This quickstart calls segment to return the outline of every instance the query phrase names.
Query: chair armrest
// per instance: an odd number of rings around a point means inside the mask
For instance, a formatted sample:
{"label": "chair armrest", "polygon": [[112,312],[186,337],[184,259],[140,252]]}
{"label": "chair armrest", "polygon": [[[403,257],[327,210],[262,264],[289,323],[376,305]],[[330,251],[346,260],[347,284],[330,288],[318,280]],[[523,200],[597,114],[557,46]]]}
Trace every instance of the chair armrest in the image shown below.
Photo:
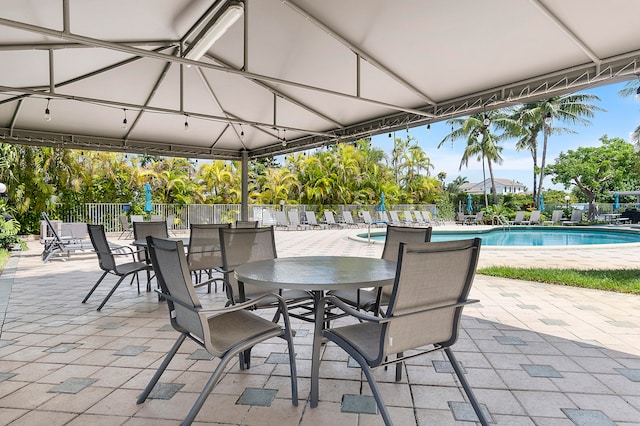
{"label": "chair armrest", "polygon": [[245,309],[250,308],[263,299],[275,297],[280,305],[284,310],[283,314],[287,313],[286,312],[286,304],[281,296],[275,293],[268,293],[261,296],[251,300],[226,307],[222,308],[214,309],[201,310],[200,312],[208,318],[215,315],[227,312],[231,312]]}
{"label": "chair armrest", "polygon": [[361,320],[366,321],[380,323],[384,323],[389,321],[389,319],[382,317],[370,315],[357,310],[352,307],[341,300],[335,296],[324,296],[320,301],[316,309],[316,318],[320,314],[324,315],[325,310],[327,302],[331,302],[335,306],[339,308],[344,312]]}

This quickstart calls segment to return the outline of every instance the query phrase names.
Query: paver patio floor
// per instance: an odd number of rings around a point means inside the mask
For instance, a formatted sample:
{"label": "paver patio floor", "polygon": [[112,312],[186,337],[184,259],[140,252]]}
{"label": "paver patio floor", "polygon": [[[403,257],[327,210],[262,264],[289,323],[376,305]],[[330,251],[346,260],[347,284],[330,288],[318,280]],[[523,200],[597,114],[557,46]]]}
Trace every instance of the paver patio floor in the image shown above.
{"label": "paver patio floor", "polygon": [[[0,278],[0,312],[2,316],[0,342],[0,425],[147,425],[178,424],[193,403],[214,366],[193,343],[186,342],[160,381],[162,385],[145,404],[136,405],[137,397],[178,335],[169,325],[167,309],[152,292],[138,295],[134,286],[123,284],[101,312],[94,310],[110,286],[101,287],[86,305],[79,302],[100,275],[95,255],[80,254],[41,263],[39,242],[30,242],[30,250],[12,258]],[[461,334],[454,349],[481,404],[487,409],[495,425],[640,425],[640,297],[636,296],[502,279],[477,275],[471,296],[482,301],[465,309]],[[253,348],[251,370],[241,372],[233,361],[196,419],[196,424],[264,425],[380,425],[383,419],[377,414],[367,414],[371,407],[370,390],[360,370],[350,363],[346,354],[330,343],[324,349],[321,372],[319,408],[311,409],[308,404],[312,330],[311,325],[294,319],[300,405],[291,406],[288,367],[283,361],[286,345],[277,339]],[[442,353],[408,360],[402,382],[395,383],[393,369],[375,371],[385,400],[396,425],[472,425],[474,417]],[[524,266],[635,267],[640,248],[633,246],[624,249],[536,250],[482,250],[480,265],[509,264]],[[382,246],[349,240],[346,236],[363,230],[276,231],[278,256],[333,255],[380,257]],[[225,298],[222,292],[209,294],[203,288],[197,289],[204,305],[223,306]]]}

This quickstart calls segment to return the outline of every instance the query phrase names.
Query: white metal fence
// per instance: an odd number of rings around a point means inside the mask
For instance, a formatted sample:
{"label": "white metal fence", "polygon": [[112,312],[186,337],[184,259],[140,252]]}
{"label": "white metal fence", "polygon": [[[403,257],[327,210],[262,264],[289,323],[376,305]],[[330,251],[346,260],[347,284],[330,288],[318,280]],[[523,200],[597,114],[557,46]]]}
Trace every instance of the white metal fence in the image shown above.
{"label": "white metal fence", "polygon": [[[174,216],[174,221],[171,227],[175,230],[188,230],[191,223],[232,223],[240,218],[240,204],[197,204],[187,205],[153,204],[153,211],[148,215]],[[64,222],[83,222],[93,224],[104,224],[106,232],[117,232],[122,231],[119,220],[120,216],[129,214],[129,205],[117,203],[88,203],[73,209],[64,209],[67,211],[58,218]],[[318,206],[300,205],[249,205],[249,220],[258,220],[263,225],[272,225],[274,215],[266,213],[276,210],[297,210],[304,222],[304,212],[310,210],[318,212]],[[340,218],[344,210],[351,211],[354,218],[358,218],[361,211],[369,211],[375,219],[379,209],[377,205],[334,205],[330,206],[323,206],[323,210],[330,209]],[[436,205],[426,204],[424,205],[403,205],[391,206],[390,209],[401,211],[408,210],[428,210],[434,212]]]}

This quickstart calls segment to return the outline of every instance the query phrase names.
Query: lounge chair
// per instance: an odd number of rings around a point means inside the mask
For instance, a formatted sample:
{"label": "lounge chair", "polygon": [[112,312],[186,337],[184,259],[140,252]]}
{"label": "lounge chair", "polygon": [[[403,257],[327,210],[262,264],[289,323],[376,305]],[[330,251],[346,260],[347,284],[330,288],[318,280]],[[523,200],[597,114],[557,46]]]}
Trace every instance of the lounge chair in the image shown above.
{"label": "lounge chair", "polygon": [[[78,222],[74,224],[62,224],[60,234],[46,213],[42,212],[41,214],[46,225],[46,233],[42,240],[44,247],[43,251],[41,255],[43,262],[48,262],[54,255],[65,254],[69,257],[73,253],[77,251],[84,251],[93,250],[93,246],[90,240],[84,239],[87,224]],[[66,231],[63,235],[63,225],[66,225]],[[80,233],[79,228],[82,227],[85,230]]]}
{"label": "lounge chair", "polygon": [[525,211],[517,211],[514,219],[507,222],[511,225],[522,225],[524,220],[525,215]]}
{"label": "lounge chair", "polygon": [[[481,240],[476,239],[427,243],[400,244],[396,277],[392,290],[390,304],[383,317],[364,314],[355,310],[335,296],[330,296],[320,299],[315,316],[322,318],[328,310],[336,307],[362,322],[333,328],[324,328],[321,321],[315,323],[312,357],[311,376],[310,407],[317,407],[319,396],[319,384],[322,344],[323,338],[334,343],[350,355],[360,366],[366,377],[385,425],[393,424],[372,372],[372,368],[402,362],[407,359],[439,350],[444,351],[481,425],[488,425],[488,421],[451,349],[457,340],[463,308],[467,305],[479,301],[468,299],[476,270]],[[410,350],[410,354],[405,357],[402,353]],[[417,354],[412,349],[421,350]]]}
{"label": "lounge chair", "polygon": [[472,224],[479,225],[483,225],[484,223],[484,219],[483,217],[484,213],[485,212],[481,211],[477,213],[476,214],[475,218],[471,221],[469,222]]}
{"label": "lounge chair", "polygon": [[553,210],[551,218],[551,220],[543,222],[543,225],[552,225],[559,224],[562,222],[562,218],[564,213],[563,210]]}
{"label": "lounge chair", "polygon": [[165,221],[165,218],[162,216],[164,215],[150,215],[150,219],[148,219],[152,222],[156,222]]}
{"label": "lounge chair", "polygon": [[312,228],[316,227],[321,229],[325,229],[329,226],[325,223],[318,223],[314,212],[312,211],[305,211],[305,213],[308,225],[312,227]]}
{"label": "lounge chair", "polygon": [[399,218],[398,213],[397,211],[390,211],[389,214],[391,221],[390,223],[397,226],[402,225],[406,222],[404,221],[403,221]]}
{"label": "lounge chair", "polygon": [[444,225],[445,221],[441,218],[433,216],[432,215],[430,211],[423,211],[422,214],[426,224],[433,225],[435,225],[434,224],[438,226],[440,225]]}
{"label": "lounge chair", "polygon": [[[136,278],[138,285],[138,295],[140,291],[138,272],[147,271],[147,278],[149,278],[150,265],[143,261],[136,261],[135,253],[131,247],[117,246],[111,246],[107,241],[103,225],[88,225],[87,227],[92,245],[98,257],[99,266],[104,272],[82,301],[85,304],[90,297],[108,274],[116,275],[119,278],[98,307],[97,310],[100,311],[124,279],[131,275],[131,284]],[[131,260],[127,262],[117,261],[122,256],[127,256]],[[147,287],[149,291],[149,285]]]}
{"label": "lounge chair", "polygon": [[[238,304],[222,309],[203,309],[191,282],[182,242],[148,237],[148,245],[154,269],[158,277],[162,295],[167,301],[170,323],[180,335],[137,400],[138,405],[145,401],[183,343],[188,338],[210,354],[220,359],[203,389],[182,423],[184,425],[191,425],[213,389],[219,381],[229,361],[246,349],[276,336],[285,339],[288,347],[292,405],[298,406],[296,365],[290,323],[284,302],[279,296],[265,294],[278,305],[284,319],[284,327],[262,318],[246,309],[254,303],[260,302],[262,298],[255,299],[244,304]],[[256,231],[240,229],[235,231]],[[171,404],[170,400],[162,403]]]}
{"label": "lounge chair", "polygon": [[275,228],[277,229],[279,228],[288,230],[294,228],[294,226],[290,225],[285,211],[281,210],[278,210],[274,212],[275,220]]}
{"label": "lounge chair", "polygon": [[578,224],[582,222],[582,218],[583,212],[582,210],[573,209],[571,217],[570,220],[563,221],[561,222],[563,226],[568,225],[574,225]]}
{"label": "lounge chair", "polygon": [[540,219],[541,215],[541,211],[537,210],[535,210],[531,212],[529,219],[521,221],[523,225],[539,225],[541,224]]}
{"label": "lounge chair", "polygon": [[[388,219],[384,220],[373,220],[369,211],[363,211],[361,212],[364,223],[366,226],[381,225],[385,225],[389,224],[389,220]],[[386,212],[379,212],[381,213],[385,213],[385,217],[386,216]]]}
{"label": "lounge chair", "polygon": [[289,210],[288,212],[288,216],[290,224],[291,227],[295,227],[295,229],[300,230],[305,230],[310,228],[310,226],[306,224],[302,224],[300,221],[299,214],[298,210]]}
{"label": "lounge chair", "polygon": [[345,223],[341,223],[336,221],[333,212],[329,210],[325,210],[324,213],[325,220],[326,224],[330,227],[343,228],[347,226],[347,224]]}
{"label": "lounge chair", "polygon": [[345,210],[342,214],[344,222],[350,227],[354,227],[358,228],[359,224],[354,221],[351,211]]}

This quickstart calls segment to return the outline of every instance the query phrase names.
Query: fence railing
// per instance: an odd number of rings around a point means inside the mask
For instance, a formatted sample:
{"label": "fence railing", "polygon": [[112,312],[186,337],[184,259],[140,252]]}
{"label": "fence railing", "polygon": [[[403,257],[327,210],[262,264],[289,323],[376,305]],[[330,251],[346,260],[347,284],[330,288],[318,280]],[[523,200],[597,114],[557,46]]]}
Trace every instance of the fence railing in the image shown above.
{"label": "fence railing", "polygon": [[[191,223],[232,223],[240,218],[240,204],[193,204],[189,205],[153,204],[153,211],[149,215],[173,216],[174,220],[173,224],[169,224],[173,230],[188,230]],[[71,209],[66,209],[58,218],[64,222],[83,222],[93,224],[104,224],[106,232],[117,232],[122,230],[119,219],[120,216],[129,214],[129,205],[120,203],[87,203]],[[304,213],[308,210],[320,213],[317,206],[290,204],[292,205],[249,205],[249,220],[258,220],[263,225],[270,225],[274,216],[264,211],[283,210],[287,212],[291,210],[297,210],[302,220],[304,219]],[[374,218],[378,218],[379,205],[332,205],[322,207],[323,211],[327,209],[333,211],[339,219],[344,211],[351,211],[354,218],[360,217],[359,212],[364,211],[370,212]],[[406,205],[388,206],[392,210],[423,210],[435,211],[435,204],[422,204],[420,205]]]}

